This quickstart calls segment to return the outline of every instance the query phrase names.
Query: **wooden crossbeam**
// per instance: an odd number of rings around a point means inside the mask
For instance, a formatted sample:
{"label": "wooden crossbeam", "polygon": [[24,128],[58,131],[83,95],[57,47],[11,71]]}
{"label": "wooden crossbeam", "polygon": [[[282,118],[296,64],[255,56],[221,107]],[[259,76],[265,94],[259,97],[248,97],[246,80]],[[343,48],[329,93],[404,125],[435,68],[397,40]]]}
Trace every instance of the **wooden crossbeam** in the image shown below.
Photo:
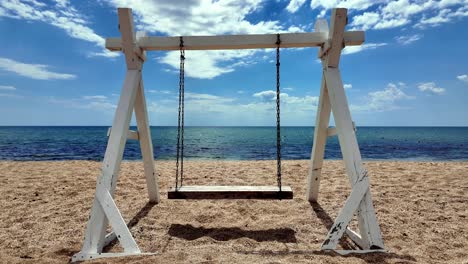
{"label": "wooden crossbeam", "polygon": [[283,186],[280,193],[278,186],[182,186],[177,189],[171,188],[168,193],[168,199],[293,199],[293,193],[291,187],[287,186]]}
{"label": "wooden crossbeam", "polygon": [[[127,135],[127,139],[138,140],[139,140],[139,135],[138,131],[128,130]],[[108,129],[107,136],[109,137],[111,133],[112,128],[110,126]]]}
{"label": "wooden crossbeam", "polygon": [[[231,35],[209,36],[183,36],[184,46],[184,50],[214,50],[237,49],[249,49],[276,48],[277,34],[262,34],[255,35]],[[314,32],[310,33],[283,33],[280,35],[282,48],[317,47],[321,46],[328,41],[328,32]],[[152,36],[150,37],[141,37],[137,39],[136,43],[141,50],[180,50],[180,37],[172,37]],[[350,31],[344,33],[344,44],[347,46],[361,45],[364,41],[365,37],[363,31]],[[118,51],[122,50],[122,42],[121,38],[106,38],[106,48],[112,51]]]}

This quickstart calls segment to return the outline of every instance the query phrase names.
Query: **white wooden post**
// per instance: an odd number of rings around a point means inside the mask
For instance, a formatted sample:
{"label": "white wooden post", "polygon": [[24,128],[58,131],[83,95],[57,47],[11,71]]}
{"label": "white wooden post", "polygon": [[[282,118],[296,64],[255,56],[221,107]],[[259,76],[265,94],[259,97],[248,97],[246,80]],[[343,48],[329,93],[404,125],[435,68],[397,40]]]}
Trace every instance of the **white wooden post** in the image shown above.
{"label": "white wooden post", "polygon": [[[321,174],[324,156],[325,147],[328,134],[328,128],[331,110],[327,87],[326,86],[325,76],[322,73],[322,77],[320,93],[318,109],[316,115],[313,144],[311,155],[311,161],[309,165],[309,173],[307,179],[306,199],[311,202],[316,202],[318,198]],[[315,27],[316,32],[325,32],[328,36],[328,26],[326,20],[317,20]],[[319,51],[319,57],[324,51],[324,47],[321,47]]]}
{"label": "white wooden post", "polygon": [[[81,261],[87,259],[142,254],[139,249],[113,200],[113,196],[119,176],[120,167],[127,138],[129,131],[129,127],[133,109],[135,109],[138,125],[138,137],[141,147],[150,200],[154,202],[159,202],[158,185],[155,179],[152,147],[145,102],[141,71],[145,56],[143,51],[136,45],[136,40],[133,28],[133,20],[130,8],[118,8],[119,26],[122,36],[122,44],[127,66],[127,71],[121,94],[110,133],[102,167],[102,173],[97,182],[95,198],[85,234],[82,250],[72,257],[72,261]],[[102,253],[102,249],[111,239],[116,237],[120,240],[125,253]],[[110,221],[113,232],[106,237],[106,230]]]}
{"label": "white wooden post", "polygon": [[[329,41],[325,42],[319,54],[322,60],[323,68],[323,73],[321,95],[315,130],[314,143],[319,145],[313,147],[311,166],[308,178],[307,200],[317,201],[320,178],[320,171],[323,160],[323,151],[326,139],[329,116],[322,112],[327,109],[327,103],[329,102],[333,113],[340,145],[346,169],[352,188],[352,192],[329,232],[322,246],[323,250],[335,250],[339,239],[345,232],[351,239],[355,239],[357,244],[364,250],[380,250],[384,248],[380,230],[372,203],[367,172],[363,167],[361,156],[346,96],[338,67],[342,48],[344,47],[344,29],[347,22],[347,9],[337,8],[332,11]],[[349,229],[347,227],[354,213],[357,213],[359,224],[360,235]],[[323,21],[316,28],[323,28]],[[341,250],[340,253],[348,253]]]}
{"label": "white wooden post", "polygon": [[153,150],[153,146],[151,138],[151,134],[149,125],[148,118],[146,103],[144,92],[143,80],[141,80],[139,88],[137,92],[135,104],[135,115],[138,127],[138,131],[143,162],[149,198],[151,202],[159,203],[160,200],[158,183],[156,179],[157,175],[156,176],[155,168]]}

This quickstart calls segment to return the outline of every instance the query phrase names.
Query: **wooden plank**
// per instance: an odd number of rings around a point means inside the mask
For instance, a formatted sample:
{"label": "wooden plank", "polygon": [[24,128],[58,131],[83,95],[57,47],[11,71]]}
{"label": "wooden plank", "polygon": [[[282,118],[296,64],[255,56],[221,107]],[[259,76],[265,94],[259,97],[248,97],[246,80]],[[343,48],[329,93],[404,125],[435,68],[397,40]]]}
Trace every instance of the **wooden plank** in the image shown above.
{"label": "wooden plank", "polygon": [[152,202],[159,203],[160,199],[159,194],[159,189],[158,182],[156,179],[157,176],[155,170],[154,157],[153,150],[153,146],[151,138],[151,133],[149,124],[148,117],[146,102],[144,91],[143,79],[142,81],[141,79],[139,88],[136,96],[134,108],[140,139],[140,147],[142,155],[143,162],[149,199]]}
{"label": "wooden plank", "polygon": [[125,222],[112,198],[111,194],[105,188],[101,186],[96,193],[96,196],[113,230],[120,242],[126,253],[139,253],[141,252],[131,234]]}
{"label": "wooden plank", "polygon": [[357,209],[360,203],[368,189],[369,182],[367,177],[364,177],[358,182],[354,185],[351,193],[346,202],[344,206],[339,213],[333,225],[330,229],[326,238],[322,245],[321,249],[334,249],[336,248],[340,238],[341,238],[346,230],[348,225]]}
{"label": "wooden plank", "polygon": [[293,199],[293,193],[291,187],[287,186],[282,186],[282,190],[280,193],[278,186],[182,186],[176,192],[175,188],[171,188],[168,193],[168,199]]}
{"label": "wooden plank", "polygon": [[80,262],[87,260],[99,259],[104,258],[114,258],[121,257],[134,256],[147,255],[149,255],[147,256],[159,254],[157,252],[153,253],[102,253],[86,254],[79,252],[72,257],[71,262],[71,263]]}
{"label": "wooden plank", "polygon": [[[253,34],[251,35],[231,35],[209,36],[183,36],[185,50],[215,50],[238,49],[251,49],[276,48],[277,34]],[[318,47],[328,40],[328,32],[313,32],[309,33],[281,33],[281,48],[287,48],[312,47]],[[180,37],[150,36],[152,37],[142,37],[138,39],[138,46],[143,50],[180,50]],[[350,46],[361,45],[364,41],[364,31],[350,31],[343,34],[345,45]],[[122,40],[119,38],[106,38],[106,48],[112,51],[118,51],[122,50]]]}
{"label": "wooden plank", "polygon": [[[336,127],[329,127],[327,130],[327,135],[328,137],[337,135],[337,131]],[[354,122],[351,124],[353,124],[353,128],[356,133],[357,129]]]}
{"label": "wooden plank", "polygon": [[[141,78],[141,72],[138,70],[128,70],[125,79],[113,123],[112,132],[109,137],[102,167],[102,173],[98,180],[98,185],[102,184],[107,187],[112,196],[115,189],[120,170],[120,166],[122,159],[132,111],[136,95],[136,91]],[[102,250],[106,229],[108,223],[104,213],[101,208],[96,198],[95,198],[85,234],[85,239],[83,245],[82,252],[93,253],[103,252]],[[96,187],[96,192],[99,190]]]}
{"label": "wooden plank", "polygon": [[348,227],[347,228],[345,231],[345,234],[357,245],[362,249],[366,247],[366,243],[364,243],[364,242],[359,234],[352,230]]}
{"label": "wooden plank", "polygon": [[[324,72],[335,122],[338,133],[338,137],[345,165],[346,171],[352,186],[368,173],[363,167],[359,148],[350,112],[339,69],[328,67]],[[359,212],[358,217],[360,233],[364,242],[369,246],[364,249],[369,249],[371,246],[383,248],[383,241],[373,206],[370,192],[367,192],[359,207]]]}
{"label": "wooden plank", "polygon": [[328,55],[326,59],[326,63],[327,67],[331,67],[335,68],[338,67],[342,50],[344,46],[342,45],[348,45],[344,39],[344,30],[347,23],[347,9],[343,8],[336,8],[332,10],[331,19],[330,31],[329,35],[330,39],[330,48],[328,51]]}
{"label": "wooden plank", "polygon": [[[139,140],[139,135],[138,131],[128,130],[127,135],[127,139],[138,140]],[[110,136],[112,129],[111,127],[108,128],[107,137],[109,137]]]}
{"label": "wooden plank", "polygon": [[314,27],[315,32],[323,32],[327,34],[327,39],[321,46],[321,47],[318,52],[318,58],[322,58],[328,51],[330,48],[330,42],[328,38],[329,29],[328,24],[328,22],[324,19],[318,19],[315,24]]}
{"label": "wooden plank", "polygon": [[380,253],[384,253],[388,252],[384,249],[371,249],[369,250],[331,250],[334,252],[340,255],[345,256],[349,254],[365,254]]}
{"label": "wooden plank", "polygon": [[335,127],[329,127],[327,130],[327,136],[329,137],[337,135],[337,131]]}
{"label": "wooden plank", "polygon": [[121,39],[121,46],[125,54],[127,69],[141,69],[142,64],[142,60],[140,59],[139,54],[141,56],[140,48],[136,44],[136,38],[134,30],[133,19],[131,9],[127,8],[118,8],[119,24],[119,29],[121,33],[122,38]]}
{"label": "wooden plank", "polygon": [[327,134],[331,110],[328,93],[324,76],[322,76],[322,81],[319,100],[318,110],[317,110],[313,144],[307,180],[306,198],[308,201],[315,202],[318,198],[320,182],[326,142],[327,138]]}

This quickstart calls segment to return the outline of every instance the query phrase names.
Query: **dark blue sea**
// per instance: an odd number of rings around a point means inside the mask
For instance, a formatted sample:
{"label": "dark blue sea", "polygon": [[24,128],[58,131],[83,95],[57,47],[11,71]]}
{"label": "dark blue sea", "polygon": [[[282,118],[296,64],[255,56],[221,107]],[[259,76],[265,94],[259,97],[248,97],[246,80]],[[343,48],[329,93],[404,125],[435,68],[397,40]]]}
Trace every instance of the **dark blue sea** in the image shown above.
{"label": "dark blue sea", "polygon": [[[364,159],[371,160],[468,160],[468,127],[358,127],[357,134],[361,152]],[[108,127],[0,127],[0,160],[102,160],[107,142],[107,133]],[[185,127],[185,158],[190,159],[245,160],[264,160],[276,158],[276,132],[274,127]],[[313,138],[313,127],[282,127],[282,159],[309,159]],[[177,127],[151,127],[155,158],[161,160],[175,159]],[[341,154],[337,136],[328,138],[325,154],[325,159],[341,159]],[[124,160],[136,160],[141,159],[138,141],[129,140],[124,154]]]}

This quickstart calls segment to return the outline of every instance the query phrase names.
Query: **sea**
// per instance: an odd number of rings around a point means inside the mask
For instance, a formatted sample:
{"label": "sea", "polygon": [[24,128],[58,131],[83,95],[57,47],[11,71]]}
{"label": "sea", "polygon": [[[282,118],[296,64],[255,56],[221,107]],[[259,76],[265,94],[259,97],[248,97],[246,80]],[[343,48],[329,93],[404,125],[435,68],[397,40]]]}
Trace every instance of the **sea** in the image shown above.
{"label": "sea", "polygon": [[[358,127],[356,132],[362,157],[366,160],[399,160],[422,161],[468,161],[468,127]],[[73,160],[87,160],[102,161],[106,147],[108,126],[84,126],[10,127],[0,127],[0,160],[30,161]],[[276,127],[185,127],[184,158],[200,160],[271,160],[276,158]],[[314,127],[281,127],[282,158],[288,160],[309,159],[313,142]],[[153,147],[155,159],[162,160],[174,160],[176,155],[177,127],[163,126],[151,127]],[[328,137],[325,153],[325,159],[341,159],[341,152],[337,136]],[[141,155],[138,140],[127,140],[124,156],[124,160],[141,160]]]}

